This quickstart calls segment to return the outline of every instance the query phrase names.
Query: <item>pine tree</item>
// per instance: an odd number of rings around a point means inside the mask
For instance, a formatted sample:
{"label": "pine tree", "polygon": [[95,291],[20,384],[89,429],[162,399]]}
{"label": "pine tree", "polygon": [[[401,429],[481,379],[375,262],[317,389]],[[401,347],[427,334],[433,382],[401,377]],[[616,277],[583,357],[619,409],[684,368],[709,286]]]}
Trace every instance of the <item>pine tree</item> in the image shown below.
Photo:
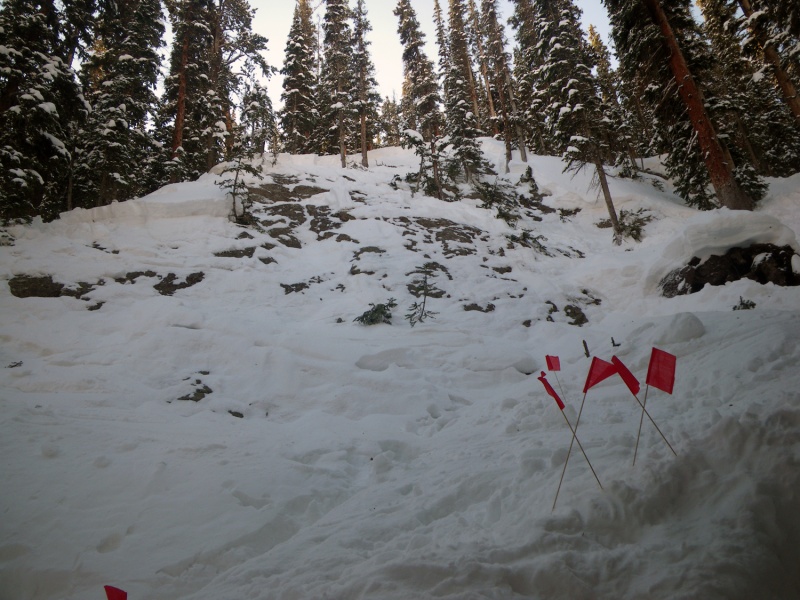
{"label": "pine tree", "polygon": [[278,152],[278,134],[276,118],[268,91],[262,84],[257,81],[246,84],[242,100],[241,115],[241,137],[240,144],[242,148],[243,155],[252,158],[265,153],[268,145],[271,145],[274,153]]}
{"label": "pine tree", "polygon": [[352,72],[355,76],[354,84],[351,93],[353,106],[359,121],[359,146],[361,150],[362,159],[361,163],[366,169],[369,165],[368,151],[375,134],[375,125],[378,119],[377,108],[380,101],[380,96],[377,92],[377,82],[375,78],[375,69],[369,51],[370,42],[365,38],[372,29],[367,16],[364,0],[358,0],[353,15],[353,41]]}
{"label": "pine tree", "polygon": [[795,4],[784,1],[738,0],[738,4],[744,15],[751,34],[750,40],[746,40],[745,47],[749,47],[751,55],[759,57],[767,64],[782,94],[784,101],[796,120],[800,123],[800,95],[797,82],[793,80],[789,71],[789,60],[800,55],[800,34],[797,30],[800,11]]}
{"label": "pine tree", "polygon": [[29,219],[37,214],[49,220],[67,207],[73,157],[70,151],[72,134],[87,114],[88,108],[60,40],[63,18],[52,2],[32,0],[6,0],[0,10],[0,100],[0,220]]}
{"label": "pine tree", "polygon": [[655,132],[660,138],[661,147],[668,155],[665,164],[669,174],[676,177],[676,188],[688,202],[703,207],[712,206],[706,191],[708,181],[712,184],[719,204],[734,209],[753,209],[753,199],[743,191],[736,179],[730,153],[726,151],[717,134],[716,127],[705,106],[705,91],[698,84],[698,73],[707,73],[710,68],[710,56],[689,9],[688,0],[672,0],[663,4],[658,0],[603,0],[608,9],[623,76],[630,81],[642,76],[646,82],[645,88],[655,121]]}
{"label": "pine tree", "polygon": [[346,167],[347,148],[346,144],[349,127],[352,122],[353,110],[351,94],[354,78],[351,68],[353,63],[352,32],[349,21],[350,11],[346,0],[325,0],[326,10],[322,26],[324,34],[323,59],[318,94],[319,118],[316,135],[323,141],[322,153],[339,153],[342,168]]}
{"label": "pine tree", "polygon": [[491,131],[496,136],[499,132],[498,118],[493,94],[485,41],[486,32],[482,25],[479,11],[474,0],[467,0],[468,19],[467,34],[473,55],[478,65],[482,80],[482,86],[477,86],[480,90],[481,119],[479,123],[482,129],[487,132]]}
{"label": "pine tree", "polygon": [[380,117],[380,145],[383,146],[393,147],[400,146],[402,142],[401,129],[400,107],[395,97],[391,99],[387,96],[384,100],[381,106]]}
{"label": "pine tree", "polygon": [[539,154],[548,154],[554,152],[554,145],[547,135],[542,116],[543,109],[537,92],[539,83],[536,77],[540,64],[537,50],[540,40],[535,22],[535,15],[532,0],[514,0],[514,12],[509,22],[515,31],[516,47],[514,57],[514,76],[517,82],[517,91],[520,115],[526,124],[527,142]]}
{"label": "pine tree", "polygon": [[98,20],[93,51],[83,64],[81,75],[85,92],[93,110],[77,141],[78,147],[74,190],[75,204],[86,207],[103,205],[114,201],[125,200],[148,191],[141,174],[148,160],[155,151],[155,143],[149,125],[157,104],[155,93],[161,60],[158,50],[163,44],[164,28],[162,22],[161,5],[158,0],[129,0],[114,3],[103,12]]}
{"label": "pine tree", "polygon": [[742,41],[748,36],[746,23],[739,15],[736,3],[729,0],[700,0],[698,4],[704,17],[703,26],[717,59],[714,84],[717,95],[711,102],[711,110],[720,116],[722,132],[730,141],[729,146],[738,165],[748,161],[759,174],[771,176],[792,174],[800,167],[800,135],[786,135],[793,130],[800,134],[797,123],[786,109],[774,84],[761,74],[763,63],[747,59],[742,53]]}
{"label": "pine tree", "polygon": [[613,163],[618,146],[614,130],[614,123],[609,117],[609,108],[602,101],[599,88],[592,72],[593,65],[588,47],[580,27],[580,11],[571,0],[557,0],[557,2],[539,3],[537,7],[537,23],[541,37],[549,42],[540,46],[542,67],[539,74],[546,101],[548,121],[568,169],[575,170],[590,164],[594,168],[608,211],[613,229],[615,243],[621,243],[622,233],[608,185],[605,164],[610,158]]}
{"label": "pine tree", "polygon": [[437,0],[436,5],[437,25],[440,48],[440,67],[444,76],[444,102],[446,119],[445,132],[448,137],[447,141],[452,151],[453,158],[463,171],[467,183],[473,183],[475,178],[486,170],[480,148],[477,139],[481,133],[476,124],[476,114],[473,110],[477,104],[477,98],[474,94],[474,86],[470,86],[469,82],[474,80],[467,44],[465,28],[465,9],[462,0],[450,0],[449,11],[449,29],[445,26]]}
{"label": "pine tree", "polygon": [[515,85],[512,79],[508,56],[506,52],[506,40],[498,16],[497,0],[482,0],[482,14],[484,27],[487,33],[487,55],[489,68],[494,75],[493,88],[496,94],[503,124],[503,138],[506,143],[506,172],[512,157],[512,144],[516,142],[522,162],[527,162],[527,155],[522,120],[518,112],[515,96]]}
{"label": "pine tree", "polygon": [[214,38],[210,26],[214,9],[213,0],[164,0],[168,10],[174,37],[170,57],[169,72],[164,82],[164,90],[156,123],[156,131],[167,153],[163,167],[168,181],[175,182],[195,179],[207,170],[206,127],[215,121],[216,111],[212,103],[217,97],[211,85],[210,72]]}
{"label": "pine tree", "polygon": [[439,154],[441,149],[438,144],[441,127],[440,97],[433,64],[424,51],[424,35],[421,31],[418,20],[409,0],[399,0],[394,12],[399,22],[398,31],[403,49],[403,60],[405,80],[403,101],[408,120],[412,119],[417,130],[408,132],[408,143],[414,146],[420,158],[420,178],[426,178],[426,192],[442,199],[443,193],[440,172]]}
{"label": "pine tree", "polygon": [[316,38],[312,21],[312,12],[307,0],[297,0],[292,23],[286,46],[284,65],[280,73],[284,76],[282,96],[283,108],[280,114],[280,123],[285,151],[295,154],[310,152],[309,141],[314,131],[316,116],[315,95],[316,79]]}

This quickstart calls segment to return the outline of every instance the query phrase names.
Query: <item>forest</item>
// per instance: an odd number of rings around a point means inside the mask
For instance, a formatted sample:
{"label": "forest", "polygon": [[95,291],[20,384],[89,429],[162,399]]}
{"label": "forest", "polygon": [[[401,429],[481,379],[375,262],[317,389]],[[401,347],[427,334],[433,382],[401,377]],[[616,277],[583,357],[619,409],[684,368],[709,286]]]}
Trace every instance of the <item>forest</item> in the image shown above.
{"label": "forest", "polygon": [[[343,168],[352,154],[367,168],[370,149],[401,145],[414,148],[420,160],[415,186],[436,199],[458,200],[460,182],[484,189],[490,169],[480,156],[477,139],[488,135],[504,142],[508,162],[515,151],[524,163],[529,153],[562,157],[568,169],[591,168],[606,201],[615,233],[621,233],[607,183],[608,176],[638,177],[645,157],[660,156],[669,178],[686,204],[701,209],[726,208],[752,210],[766,191],[765,177],[787,176],[800,170],[800,8],[794,0],[697,0],[696,8],[689,0],[603,0],[612,28],[613,49],[608,48],[594,29],[581,30],[579,8],[573,0],[516,0],[508,24],[499,17],[498,0],[434,0],[438,57],[428,56],[412,0],[398,0],[394,11],[403,52],[404,78],[401,98],[380,98],[368,39],[371,27],[364,0],[325,0],[316,8],[307,0],[297,0],[282,66],[266,63],[267,39],[252,29],[254,8],[245,0],[6,0],[0,10],[0,215],[3,223],[53,219],[75,207],[90,208],[139,197],[167,184],[193,180],[223,161],[246,161],[272,153],[340,155]],[[281,106],[275,108],[265,88],[267,78],[283,76]]]}

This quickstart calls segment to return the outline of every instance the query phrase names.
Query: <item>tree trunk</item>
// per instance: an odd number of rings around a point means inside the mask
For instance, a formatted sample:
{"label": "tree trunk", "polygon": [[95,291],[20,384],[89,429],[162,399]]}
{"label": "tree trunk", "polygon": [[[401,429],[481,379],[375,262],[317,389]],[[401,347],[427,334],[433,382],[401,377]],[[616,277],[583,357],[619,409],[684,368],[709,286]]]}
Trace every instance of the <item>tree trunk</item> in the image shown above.
{"label": "tree trunk", "polygon": [[614,234],[613,240],[616,245],[621,245],[622,241],[622,232],[610,192],[606,174],[601,160],[598,158],[595,162],[596,171],[600,185],[608,211]]}
{"label": "tree trunk", "polygon": [[653,21],[660,29],[663,42],[670,52],[669,65],[678,85],[678,91],[697,135],[704,161],[717,197],[721,204],[729,209],[740,210],[753,210],[754,202],[739,186],[733,177],[733,165],[726,160],[725,153],[718,139],[713,125],[705,109],[702,93],[694,80],[668,20],[658,0],[641,0],[649,11]]}
{"label": "tree trunk", "polygon": [[490,121],[492,125],[494,136],[498,133],[496,122],[497,113],[495,109],[494,102],[491,91],[491,87],[486,57],[481,37],[481,28],[475,8],[474,4],[470,6],[470,18],[472,19],[475,32],[478,52],[478,59],[480,66],[481,73],[483,78],[487,96],[487,103]]}
{"label": "tree trunk", "polygon": [[[785,102],[796,119],[800,122],[800,97],[797,90],[786,71],[782,66],[780,57],[774,46],[768,43],[769,41],[765,33],[754,20],[750,20],[750,27],[751,31],[762,47],[765,59],[771,64],[777,83],[782,93]],[[749,0],[738,0],[740,6],[746,18],[750,19],[754,12]]]}
{"label": "tree trunk", "polygon": [[361,139],[361,149],[362,159],[361,163],[363,167],[368,168],[369,166],[368,156],[367,141],[367,130],[366,115],[362,110],[360,127]]}
{"label": "tree trunk", "polygon": [[504,68],[505,74],[505,82],[507,87],[513,120],[514,120],[520,154],[521,162],[528,163],[525,135],[522,127],[514,94],[513,85],[507,64]]}
{"label": "tree trunk", "polygon": [[172,158],[178,157],[178,148],[182,147],[183,132],[185,121],[186,98],[187,84],[187,71],[189,47],[189,38],[188,33],[185,33],[182,41],[181,62],[178,77],[178,93],[176,103],[176,115],[174,127],[172,146]]}

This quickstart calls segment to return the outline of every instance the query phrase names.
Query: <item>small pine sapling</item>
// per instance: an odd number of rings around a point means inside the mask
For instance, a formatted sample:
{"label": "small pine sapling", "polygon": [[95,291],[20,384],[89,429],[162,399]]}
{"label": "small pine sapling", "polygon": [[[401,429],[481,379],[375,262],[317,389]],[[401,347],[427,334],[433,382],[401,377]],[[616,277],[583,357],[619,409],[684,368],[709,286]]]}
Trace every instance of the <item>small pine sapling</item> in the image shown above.
{"label": "small pine sapling", "polygon": [[370,308],[361,315],[353,320],[363,325],[373,325],[382,323],[391,325],[391,319],[392,317],[391,310],[397,306],[396,302],[394,298],[390,298],[384,303],[377,303],[379,304],[370,303]]}
{"label": "small pine sapling", "polygon": [[428,318],[434,319],[438,313],[427,309],[427,301],[430,296],[438,290],[433,286],[429,284],[429,277],[435,277],[434,269],[431,263],[427,263],[415,271],[422,275],[423,279],[421,285],[417,286],[418,293],[421,298],[421,302],[417,301],[413,302],[405,316],[412,328],[417,322],[423,322]]}
{"label": "small pine sapling", "polygon": [[[226,190],[232,201],[232,217],[238,224],[248,224],[252,222],[253,218],[249,211],[252,203],[248,186],[245,180],[246,173],[262,180],[263,175],[260,169],[254,166],[247,155],[242,145],[237,143],[234,147],[231,159],[220,174],[224,177],[216,182],[222,189]],[[241,206],[241,212],[237,208]]]}

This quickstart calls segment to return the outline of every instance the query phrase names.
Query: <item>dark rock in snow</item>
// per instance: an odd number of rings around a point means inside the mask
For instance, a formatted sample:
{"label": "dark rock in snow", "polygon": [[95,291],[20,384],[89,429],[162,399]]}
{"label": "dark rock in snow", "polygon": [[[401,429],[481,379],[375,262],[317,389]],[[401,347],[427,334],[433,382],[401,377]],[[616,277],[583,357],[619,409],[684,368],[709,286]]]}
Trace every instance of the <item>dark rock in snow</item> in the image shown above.
{"label": "dark rock in snow", "polygon": [[731,248],[723,255],[713,255],[704,261],[694,256],[685,267],[671,271],[659,284],[663,295],[667,298],[699,292],[706,284],[717,286],[745,278],[764,284],[771,283],[781,286],[800,286],[800,274],[794,273],[791,264],[795,251],[789,245],[780,247],[770,244],[760,243],[745,248],[739,247]]}

